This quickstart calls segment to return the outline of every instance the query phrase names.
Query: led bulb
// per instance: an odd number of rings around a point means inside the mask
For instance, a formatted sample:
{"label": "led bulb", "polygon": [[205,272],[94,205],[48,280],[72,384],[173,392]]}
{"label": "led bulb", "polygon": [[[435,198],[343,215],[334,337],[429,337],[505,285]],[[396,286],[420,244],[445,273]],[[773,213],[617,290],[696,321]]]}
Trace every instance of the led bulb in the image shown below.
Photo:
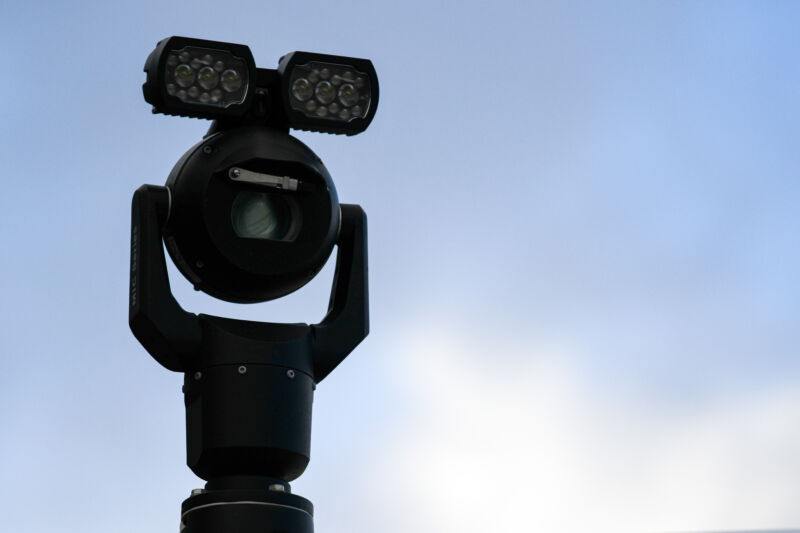
{"label": "led bulb", "polygon": [[216,71],[210,66],[206,66],[201,69],[198,73],[198,84],[205,89],[211,89],[215,87],[218,83],[219,77]]}
{"label": "led bulb", "polygon": [[224,90],[230,93],[238,91],[242,84],[242,79],[239,73],[235,70],[230,69],[222,72],[222,86]]}
{"label": "led bulb", "polygon": [[302,102],[309,100],[312,96],[314,92],[311,82],[305,78],[298,78],[293,84],[292,89],[292,93],[294,97],[298,100]]}
{"label": "led bulb", "polygon": [[186,88],[190,86],[194,83],[195,75],[194,71],[189,65],[184,63],[177,66],[174,71],[174,78],[176,83],[182,87]]}
{"label": "led bulb", "polygon": [[326,81],[321,81],[323,82],[318,83],[315,90],[315,94],[319,102],[323,104],[327,104],[333,101],[336,95],[336,91],[330,82]]}
{"label": "led bulb", "polygon": [[338,92],[339,101],[346,107],[350,107],[354,105],[358,102],[359,96],[358,92],[354,86],[350,83],[346,83],[341,86]]}

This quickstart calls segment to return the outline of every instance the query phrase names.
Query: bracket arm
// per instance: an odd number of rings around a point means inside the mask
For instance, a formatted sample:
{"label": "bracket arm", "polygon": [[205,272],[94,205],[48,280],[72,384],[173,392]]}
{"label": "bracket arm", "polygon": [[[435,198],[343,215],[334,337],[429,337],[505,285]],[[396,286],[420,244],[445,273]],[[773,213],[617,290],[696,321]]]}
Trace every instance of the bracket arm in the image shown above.
{"label": "bracket arm", "polygon": [[361,206],[349,204],[341,204],[341,227],[338,242],[338,249],[336,267],[328,312],[324,319],[318,324],[312,326],[314,362],[314,376],[317,383],[329,374],[367,335],[369,331],[367,240],[367,217]]}
{"label": "bracket arm", "polygon": [[169,213],[170,191],[165,187],[144,185],[135,191],[132,203],[132,220],[129,306],[129,325],[134,335],[150,354],[163,366],[169,370],[181,372],[186,370],[189,358],[199,351],[202,336],[198,316],[182,309],[173,296],[170,290],[161,234]]}

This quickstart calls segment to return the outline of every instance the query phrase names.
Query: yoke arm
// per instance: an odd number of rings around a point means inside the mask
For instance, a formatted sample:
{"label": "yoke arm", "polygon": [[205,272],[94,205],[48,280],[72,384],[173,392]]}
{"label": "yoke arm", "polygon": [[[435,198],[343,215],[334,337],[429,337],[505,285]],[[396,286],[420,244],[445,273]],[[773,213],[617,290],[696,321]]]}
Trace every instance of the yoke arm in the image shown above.
{"label": "yoke arm", "polygon": [[312,326],[315,382],[320,382],[368,335],[369,329],[367,242],[367,217],[361,206],[349,204],[341,204],[342,221],[339,237],[336,267],[328,312],[324,319],[318,324]]}
{"label": "yoke arm", "polygon": [[181,372],[186,370],[190,357],[199,351],[201,340],[200,324],[197,316],[182,309],[171,293],[162,243],[162,230],[169,213],[170,191],[165,187],[144,185],[135,191],[132,203],[131,257],[129,303],[129,325],[134,335],[145,348],[161,365],[170,370]]}

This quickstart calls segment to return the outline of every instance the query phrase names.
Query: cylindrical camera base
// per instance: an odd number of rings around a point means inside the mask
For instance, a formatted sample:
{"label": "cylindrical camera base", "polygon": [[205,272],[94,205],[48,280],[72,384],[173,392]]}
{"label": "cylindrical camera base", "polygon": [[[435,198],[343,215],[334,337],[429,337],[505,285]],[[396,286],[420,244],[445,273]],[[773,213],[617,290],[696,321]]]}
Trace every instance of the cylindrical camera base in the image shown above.
{"label": "cylindrical camera base", "polygon": [[180,529],[182,533],[313,533],[313,506],[311,502],[302,497],[284,492],[257,490],[212,490],[193,495],[183,502]]}

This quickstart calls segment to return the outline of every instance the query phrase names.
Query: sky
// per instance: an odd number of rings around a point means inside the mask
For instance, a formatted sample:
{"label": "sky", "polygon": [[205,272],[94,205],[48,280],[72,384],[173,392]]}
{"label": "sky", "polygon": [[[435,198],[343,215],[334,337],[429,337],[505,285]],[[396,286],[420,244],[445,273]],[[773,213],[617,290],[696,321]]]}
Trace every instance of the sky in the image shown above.
{"label": "sky", "polygon": [[[175,531],[181,501],[203,483],[186,468],[181,376],[161,368],[132,337],[127,325],[130,198],[142,183],[162,185],[173,165],[207,131],[208,121],[153,115],[141,96],[144,60],[161,38],[178,35],[248,44],[261,67],[274,68],[280,56],[294,49],[371,58],[382,90],[376,117],[367,131],[354,137],[295,132],[326,163],[342,202],[360,204],[369,215],[371,335],[315,390],[311,464],[292,490],[314,502],[317,531],[448,532],[525,531],[661,532],[797,528],[800,524],[796,495],[800,486],[800,151],[800,4],[789,2],[350,2],[154,2],[62,2],[36,0],[1,4],[0,35],[6,71],[0,87],[0,159],[5,162],[0,213],[0,474],[0,530],[24,532]],[[333,262],[299,292],[270,303],[235,306],[196,292],[170,265],[171,288],[182,307],[193,312],[273,322],[317,322],[325,314]]]}

